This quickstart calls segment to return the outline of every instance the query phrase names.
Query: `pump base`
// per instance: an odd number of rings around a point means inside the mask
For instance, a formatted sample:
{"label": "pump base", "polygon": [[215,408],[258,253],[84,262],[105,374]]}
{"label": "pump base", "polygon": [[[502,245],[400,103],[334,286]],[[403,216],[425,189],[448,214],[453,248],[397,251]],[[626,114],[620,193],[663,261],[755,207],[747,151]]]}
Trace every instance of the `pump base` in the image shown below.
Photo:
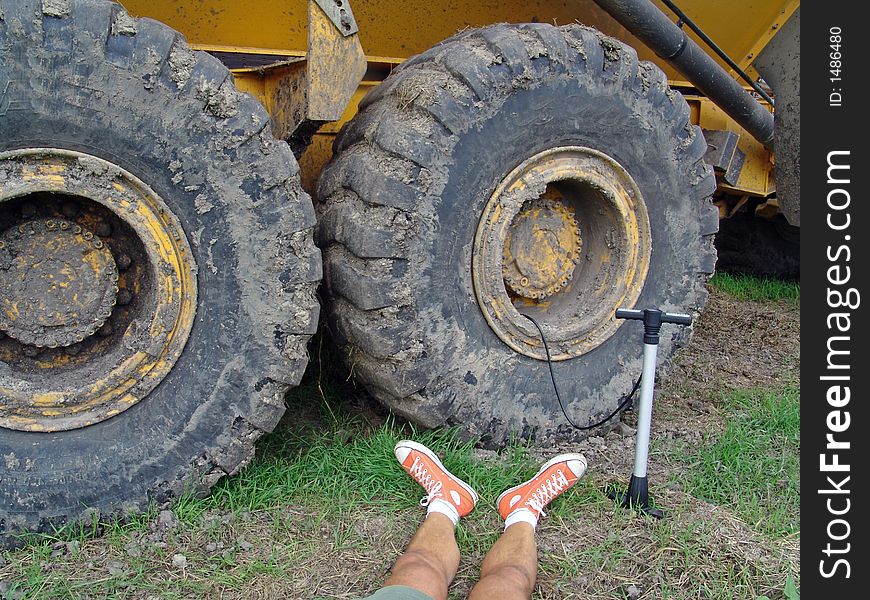
{"label": "pump base", "polygon": [[648,477],[639,478],[632,474],[627,492],[621,492],[612,487],[608,492],[608,497],[615,501],[624,508],[635,509],[658,519],[663,519],[665,515],[663,511],[657,508],[652,507],[649,502],[648,485]]}

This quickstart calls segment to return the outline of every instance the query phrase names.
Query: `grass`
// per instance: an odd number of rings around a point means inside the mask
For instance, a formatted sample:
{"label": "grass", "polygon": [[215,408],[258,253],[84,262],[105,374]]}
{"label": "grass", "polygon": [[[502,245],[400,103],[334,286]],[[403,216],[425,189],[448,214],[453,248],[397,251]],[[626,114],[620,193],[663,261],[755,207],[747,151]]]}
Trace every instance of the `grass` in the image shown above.
{"label": "grass", "polygon": [[[447,468],[459,474],[477,490],[482,502],[494,507],[496,498],[505,488],[533,475],[537,469],[523,444],[513,444],[491,460],[476,459],[473,444],[461,441],[453,429],[421,431],[390,418],[375,428],[345,412],[337,403],[325,404],[326,398],[304,397],[304,388],[290,399],[302,413],[313,410],[328,421],[328,427],[286,422],[265,440],[255,460],[240,475],[222,480],[207,498],[182,497],[172,508],[181,526],[152,544],[146,542],[157,516],[156,509],[127,521],[71,527],[37,540],[16,553],[17,571],[11,591],[21,598],[78,598],[85,593],[94,597],[126,597],[126,590],[148,591],[161,598],[212,597],[217,589],[242,590],[261,580],[287,580],[299,564],[316,563],[325,543],[331,552],[354,554],[362,548],[360,536],[349,523],[361,516],[377,519],[396,514],[405,515],[403,522],[412,529],[421,513],[418,503],[423,492],[397,465],[392,450],[397,440],[409,437],[435,450]],[[498,537],[501,525],[490,514],[478,522],[460,526],[456,536],[463,554],[483,554]],[[65,541],[80,543],[86,555],[79,558],[90,566],[72,576],[58,577],[50,567],[54,551],[63,554]],[[594,487],[579,484],[552,513],[559,518],[575,510],[578,504],[601,500]],[[240,552],[239,530],[268,534],[267,554]],[[183,584],[171,572],[162,578],[177,551],[187,556]],[[223,540],[225,552],[203,553],[203,546]],[[127,550],[129,543],[144,540],[143,550],[131,556]],[[214,514],[230,514],[227,521],[209,522]]]}
{"label": "grass", "polygon": [[800,431],[800,394],[798,388],[786,388],[780,391],[761,390],[736,392],[726,400],[726,409],[729,419],[724,431],[708,440],[702,448],[683,448],[679,457],[689,468],[680,478],[684,489],[698,498],[723,507],[730,507],[756,530],[776,539],[799,533],[800,475],[799,469]]}
{"label": "grass", "polygon": [[[419,521],[421,489],[396,466],[391,450],[398,439],[409,436],[431,447],[448,467],[478,489],[483,507],[460,525],[456,535],[463,556],[476,567],[460,571],[466,588],[455,588],[452,597],[460,598],[476,575],[481,559],[502,531],[493,507],[499,492],[533,474],[538,467],[523,444],[512,444],[501,455],[482,457],[451,430],[420,431],[391,419],[375,427],[323,399],[295,397],[297,408],[327,421],[282,423],[282,430],[267,438],[260,454],[242,474],[222,481],[208,499],[183,498],[173,509],[182,525],[152,543],[148,542],[156,516],[155,511],[128,522],[108,524],[102,538],[92,540],[84,529],[67,531],[66,537],[81,540],[80,554],[52,559],[59,535],[27,547],[6,559],[15,568],[14,581],[21,598],[103,598],[152,597],[164,599],[200,597],[335,597],[331,581],[317,571],[324,566],[359,577],[362,589],[378,584]],[[628,583],[652,580],[661,592],[675,598],[750,598],[783,590],[777,577],[746,563],[743,555],[723,552],[716,546],[717,526],[706,513],[696,514],[686,499],[668,501],[672,516],[660,523],[614,507],[602,492],[601,481],[588,476],[552,506],[541,529],[541,579],[548,592],[538,591],[535,600],[562,598],[628,598]],[[789,409],[796,395],[743,394],[732,399],[734,433],[731,426],[697,456],[690,456],[692,492],[714,504],[729,507],[746,491],[767,490],[773,467],[757,464],[760,455],[796,442],[796,425]],[[737,506],[755,525],[770,502],[742,503]],[[171,567],[174,553],[184,553],[188,565],[181,570]],[[308,593],[292,587],[301,573],[315,582],[303,582]],[[790,530],[786,514],[776,518],[778,531]],[[140,545],[141,555],[126,552],[131,541]],[[243,538],[255,543],[255,550],[242,552]],[[373,535],[359,528],[367,522],[376,523]],[[765,429],[765,434],[748,435],[750,429]]]}
{"label": "grass", "polygon": [[710,285],[740,300],[765,301],[776,301],[783,300],[797,305],[800,300],[800,282],[755,277],[746,275],[734,275],[724,272],[717,272],[710,280]]}
{"label": "grass", "polygon": [[[257,458],[241,475],[223,480],[208,499],[182,498],[173,509],[182,526],[153,545],[146,542],[157,515],[155,510],[128,521],[108,523],[100,539],[92,539],[93,528],[71,529],[5,556],[16,565],[13,590],[23,598],[137,597],[142,594],[163,598],[214,597],[292,580],[298,572],[315,572],[320,562],[363,558],[365,576],[382,581],[383,566],[370,566],[377,560],[390,563],[414,529],[421,491],[395,464],[391,449],[397,440],[408,436],[431,447],[449,469],[463,476],[480,494],[485,509],[464,520],[456,533],[461,552],[477,564],[501,533],[501,524],[492,509],[499,492],[534,473],[537,467],[524,444],[512,444],[498,456],[481,459],[471,444],[460,440],[454,430],[421,431],[390,418],[375,427],[330,399],[335,390],[326,389],[321,397],[311,382],[288,399],[305,419],[282,423],[281,429],[265,439]],[[653,577],[664,597],[753,598],[763,593],[780,598],[786,578],[765,573],[716,547],[719,524],[706,513],[694,513],[690,505],[669,500],[672,517],[658,523],[615,508],[603,493],[600,482],[588,477],[552,506],[541,536],[547,536],[541,555],[541,575],[553,596],[537,595],[536,600],[587,593],[590,598],[627,598],[627,583]],[[798,533],[798,389],[735,393],[726,404],[730,423],[702,447],[679,455],[688,467],[681,481],[684,489],[707,502],[732,511],[758,531],[775,538]],[[388,530],[394,545],[384,548],[357,529],[367,519]],[[79,540],[81,555],[51,558],[62,540]],[[181,571],[172,568],[172,556],[179,551],[187,557],[188,565]],[[268,541],[249,553],[241,551],[245,539],[257,543],[255,536]],[[131,556],[126,550],[131,541],[142,545],[141,555]],[[313,597],[330,597],[328,586]],[[473,581],[475,570],[459,575]],[[214,515],[230,515],[226,521],[214,520]]]}
{"label": "grass", "polygon": [[329,407],[336,420],[326,429],[299,432],[294,424],[274,433],[266,440],[264,450],[240,476],[223,480],[208,498],[201,500],[185,498],[177,509],[181,517],[193,523],[204,512],[217,508],[248,511],[263,510],[279,504],[302,502],[315,507],[328,516],[353,508],[374,507],[386,511],[405,509],[416,504],[422,495],[419,487],[396,464],[392,449],[400,439],[411,438],[430,447],[450,470],[461,473],[483,498],[493,500],[509,483],[534,473],[525,448],[518,444],[511,445],[502,454],[503,461],[481,462],[474,458],[474,444],[460,440],[456,429],[419,430],[410,425],[397,423],[391,416],[382,426],[372,429],[352,420],[335,407]]}
{"label": "grass", "polygon": [[[481,495],[481,508],[459,525],[457,539],[464,559],[452,598],[461,598],[477,575],[481,559],[501,533],[502,524],[493,507],[502,490],[532,475],[538,466],[523,443],[513,443],[498,455],[482,454],[451,430],[422,431],[393,418],[367,420],[366,413],[353,409],[354,391],[336,378],[313,374],[287,398],[293,414],[259,444],[257,458],[239,475],[223,479],[206,499],[184,497],[172,507],[180,525],[163,532],[156,528],[157,510],[127,520],[102,524],[102,537],[93,537],[98,524],[68,529],[0,557],[0,582],[11,582],[17,598],[199,598],[222,597],[351,598],[378,585],[419,522],[421,489],[396,466],[391,449],[399,438],[412,438],[433,448],[447,467],[469,482]],[[652,597],[685,598],[781,598],[796,568],[789,558],[782,559],[768,549],[799,535],[797,454],[799,390],[737,392],[726,402],[728,422],[723,431],[710,435],[701,448],[660,447],[687,465],[679,483],[688,494],[658,488],[670,516],[657,522],[614,507],[603,491],[603,476],[592,473],[551,506],[540,529],[540,586],[534,600],[628,598],[631,584],[657,590]],[[763,539],[765,562],[757,560],[753,529]],[[187,557],[183,569],[172,566],[177,552]],[[77,544],[75,552],[63,549],[69,539]]]}

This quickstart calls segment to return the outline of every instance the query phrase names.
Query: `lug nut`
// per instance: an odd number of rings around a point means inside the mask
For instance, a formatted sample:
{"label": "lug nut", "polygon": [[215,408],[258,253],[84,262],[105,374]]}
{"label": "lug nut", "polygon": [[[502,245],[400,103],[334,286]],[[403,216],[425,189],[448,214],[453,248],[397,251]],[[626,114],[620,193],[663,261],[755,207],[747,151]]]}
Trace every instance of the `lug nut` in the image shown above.
{"label": "lug nut", "polygon": [[127,254],[122,254],[116,258],[116,263],[119,269],[123,271],[129,268],[132,264],[132,260]]}

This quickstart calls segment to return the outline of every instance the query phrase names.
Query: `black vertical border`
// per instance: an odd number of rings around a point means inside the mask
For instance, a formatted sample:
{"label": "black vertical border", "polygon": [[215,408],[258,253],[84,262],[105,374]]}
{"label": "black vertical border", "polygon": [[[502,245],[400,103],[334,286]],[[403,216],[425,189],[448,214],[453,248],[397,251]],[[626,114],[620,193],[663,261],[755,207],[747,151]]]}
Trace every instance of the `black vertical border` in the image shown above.
{"label": "black vertical border", "polygon": [[[870,432],[865,384],[870,378],[870,362],[862,348],[866,343],[867,321],[870,299],[866,283],[870,259],[867,249],[870,232],[870,213],[865,178],[870,180],[866,147],[870,138],[867,115],[870,109],[865,82],[870,78],[866,64],[870,34],[860,13],[864,3],[841,0],[833,2],[809,2],[801,7],[801,173],[801,593],[804,598],[863,597],[868,569],[867,509],[865,478],[870,471],[868,443]],[[828,404],[827,393],[833,382],[820,379],[835,372],[827,367],[829,337],[846,336],[848,340],[837,340],[832,347],[850,351],[849,356],[838,355],[837,362],[852,365],[835,373],[849,376],[849,381],[835,382],[850,387],[850,403],[838,408]],[[833,160],[850,166],[847,185],[828,183],[828,155],[835,151],[849,151]],[[831,27],[841,27],[841,82],[831,81]],[[829,290],[845,293],[852,287],[861,297],[858,307],[830,307]],[[846,189],[850,199],[847,208],[834,211],[828,205],[828,194],[835,189]],[[826,453],[829,464],[836,452],[840,463],[849,465],[849,472],[821,472],[820,456]],[[828,326],[831,313],[849,313],[847,333]],[[848,410],[849,429],[832,434],[826,421],[835,410],[843,411],[831,417],[835,427],[841,426]],[[826,449],[828,432],[851,446],[844,450]],[[828,214],[835,225],[842,225],[848,212],[850,227],[837,232],[828,225]],[[819,493],[834,488],[827,476],[849,494]],[[831,92],[842,93],[841,106],[831,106]],[[847,197],[838,191],[832,195],[833,203],[841,206]],[[848,266],[849,281],[835,286],[828,277],[844,278]],[[830,498],[833,511],[849,510],[843,515],[831,515],[827,502]],[[831,172],[841,179],[846,170]],[[828,270],[838,264],[839,271]],[[843,485],[844,475],[851,478]]]}

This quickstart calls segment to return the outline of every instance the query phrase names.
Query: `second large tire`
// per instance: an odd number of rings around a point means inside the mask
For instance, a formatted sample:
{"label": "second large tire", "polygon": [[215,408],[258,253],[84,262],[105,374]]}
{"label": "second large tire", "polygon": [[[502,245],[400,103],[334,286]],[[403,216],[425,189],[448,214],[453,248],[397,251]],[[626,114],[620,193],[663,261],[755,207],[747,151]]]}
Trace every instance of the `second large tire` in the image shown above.
{"label": "second large tire", "polygon": [[[342,346],[349,369],[376,397],[402,415],[424,425],[457,424],[468,434],[498,444],[513,436],[544,438],[550,434],[573,435],[555,399],[546,362],[516,351],[496,335],[480,308],[472,270],[481,215],[498,184],[522,163],[553,148],[580,148],[588,155],[601,154],[626,171],[638,186],[648,213],[651,244],[644,250],[649,267],[635,306],[698,313],[706,300],[705,282],[714,267],[717,212],[708,199],[716,187],[712,170],[701,161],[707,146],[682,97],[670,90],[662,72],[651,63],[639,62],[632,48],[585,26],[501,25],[466,31],[405,63],[362,101],[358,115],[342,131],[335,145],[335,157],[322,174],[318,196],[322,203],[318,239],[323,250],[330,327]],[[553,365],[569,413],[580,424],[609,413],[632,387],[641,370],[641,330],[637,327],[623,326],[589,345],[584,353]],[[659,354],[668,358],[687,337],[687,331],[665,330]],[[600,260],[589,247],[583,260]],[[593,223],[583,234],[595,235]],[[555,322],[544,331],[558,332]]]}

